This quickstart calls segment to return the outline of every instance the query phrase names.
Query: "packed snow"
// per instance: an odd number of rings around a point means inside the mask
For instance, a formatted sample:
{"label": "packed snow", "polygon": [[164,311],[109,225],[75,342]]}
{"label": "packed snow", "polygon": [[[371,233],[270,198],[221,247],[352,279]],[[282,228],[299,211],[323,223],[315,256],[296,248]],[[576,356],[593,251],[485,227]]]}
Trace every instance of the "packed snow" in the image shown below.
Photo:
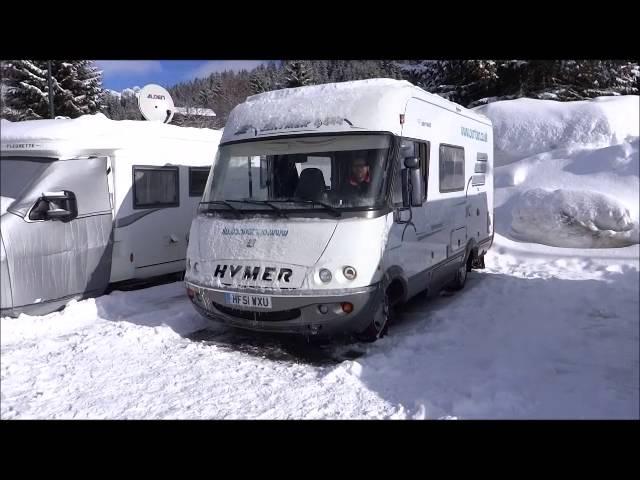
{"label": "packed snow", "polygon": [[180,282],[132,292],[114,292],[107,296],[70,304],[64,312],[38,317],[1,320],[1,418],[214,418],[218,419],[407,418],[638,418],[638,248],[628,247],[615,252],[620,259],[591,258],[581,253],[521,257],[511,244],[500,238],[487,259],[488,269],[471,273],[465,291],[429,302],[418,298],[405,307],[390,335],[371,345],[309,345],[267,336],[239,333],[222,326],[204,330],[208,323],[191,308]]}
{"label": "packed snow", "polygon": [[494,121],[496,145],[496,236],[484,270],[470,272],[465,290],[428,301],[419,296],[404,307],[388,336],[373,344],[339,343],[317,345],[211,325],[193,310],[180,282],[70,303],[65,310],[42,317],[3,318],[0,322],[1,371],[0,414],[1,418],[187,418],[244,419],[379,418],[390,419],[561,418],[579,419],[640,418],[639,288],[640,248],[638,241],[638,96],[569,103],[527,100],[497,102],[479,110]]}
{"label": "packed snow", "polygon": [[513,237],[544,244],[559,246],[591,248],[625,246],[638,243],[639,230],[637,220],[632,220],[629,211],[615,198],[589,191],[557,190],[550,192],[543,189],[531,189],[523,192],[512,212],[511,232]]}

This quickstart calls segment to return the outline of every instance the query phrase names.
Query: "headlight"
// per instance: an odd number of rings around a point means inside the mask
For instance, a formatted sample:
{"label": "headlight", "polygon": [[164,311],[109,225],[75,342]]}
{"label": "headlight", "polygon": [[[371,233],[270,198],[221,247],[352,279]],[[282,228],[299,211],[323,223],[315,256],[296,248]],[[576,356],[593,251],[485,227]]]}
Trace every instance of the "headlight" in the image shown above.
{"label": "headlight", "polygon": [[324,269],[320,269],[319,274],[320,280],[325,283],[331,282],[332,276],[331,272],[327,269],[322,268]]}
{"label": "headlight", "polygon": [[343,269],[343,273],[345,277],[349,280],[353,280],[356,278],[357,274],[356,269],[353,267],[349,266],[345,266]]}
{"label": "headlight", "polygon": [[187,271],[190,270],[191,266],[191,263],[189,258],[187,258],[186,263],[186,269]]}

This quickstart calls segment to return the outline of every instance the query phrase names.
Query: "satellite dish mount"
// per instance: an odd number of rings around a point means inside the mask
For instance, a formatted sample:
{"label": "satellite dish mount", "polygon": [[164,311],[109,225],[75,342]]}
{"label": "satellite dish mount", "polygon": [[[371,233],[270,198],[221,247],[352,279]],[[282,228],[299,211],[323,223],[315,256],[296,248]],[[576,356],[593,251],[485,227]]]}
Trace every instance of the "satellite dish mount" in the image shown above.
{"label": "satellite dish mount", "polygon": [[175,112],[175,107],[172,99],[168,91],[159,85],[153,84],[148,84],[139,91],[138,98],[138,106],[141,113],[146,120],[162,123],[169,123]]}

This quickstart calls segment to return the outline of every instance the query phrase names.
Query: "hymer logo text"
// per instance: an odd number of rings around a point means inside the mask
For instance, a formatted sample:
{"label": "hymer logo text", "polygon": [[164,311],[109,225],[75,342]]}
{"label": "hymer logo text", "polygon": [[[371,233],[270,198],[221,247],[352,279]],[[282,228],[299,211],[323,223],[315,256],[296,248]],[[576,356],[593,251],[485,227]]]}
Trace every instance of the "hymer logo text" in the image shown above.
{"label": "hymer logo text", "polygon": [[293,272],[290,268],[280,268],[277,273],[278,268],[272,267],[257,267],[238,265],[217,264],[213,277],[224,278],[228,272],[230,278],[241,278],[244,280],[257,280],[259,279],[263,281],[281,281],[289,283]]}

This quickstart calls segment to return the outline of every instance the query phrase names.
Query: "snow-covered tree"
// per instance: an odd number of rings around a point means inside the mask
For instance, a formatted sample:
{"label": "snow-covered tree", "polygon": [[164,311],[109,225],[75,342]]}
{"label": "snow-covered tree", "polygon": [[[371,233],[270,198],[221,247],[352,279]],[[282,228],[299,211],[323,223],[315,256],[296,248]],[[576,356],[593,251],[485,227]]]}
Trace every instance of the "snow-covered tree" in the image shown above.
{"label": "snow-covered tree", "polygon": [[466,106],[471,107],[493,101],[523,97],[561,100],[561,101],[585,99],[604,95],[637,94],[640,75],[639,64],[625,61],[577,60],[439,60],[435,61],[425,60],[421,61],[398,62],[404,78],[432,92]]}
{"label": "snow-covered tree", "polygon": [[294,88],[309,85],[313,83],[313,79],[307,62],[301,61],[291,61],[287,63],[285,70],[285,84],[286,88]]}
{"label": "snow-covered tree", "polygon": [[[73,118],[85,114],[91,114],[100,110],[103,94],[101,82],[101,72],[96,69],[94,62],[86,60],[57,60],[51,61],[54,108],[55,115],[66,116]],[[23,119],[49,118],[49,91],[47,62],[38,60],[9,60],[4,63],[2,70],[6,85],[6,105],[17,113]]]}
{"label": "snow-covered tree", "polygon": [[270,73],[264,65],[260,65],[254,69],[250,76],[250,89],[253,94],[257,94],[265,92],[273,89],[271,83],[271,77]]}
{"label": "snow-covered tree", "polygon": [[115,120],[142,120],[142,116],[139,110],[138,105],[137,93],[141,90],[138,87],[124,89],[121,93],[109,90],[105,91],[103,98],[103,105],[101,111],[109,118]]}
{"label": "snow-covered tree", "polygon": [[49,108],[47,74],[47,67],[46,62],[25,60],[11,60],[3,62],[2,75],[5,86],[5,107],[12,110],[17,119],[25,118],[47,118],[49,114]]}

